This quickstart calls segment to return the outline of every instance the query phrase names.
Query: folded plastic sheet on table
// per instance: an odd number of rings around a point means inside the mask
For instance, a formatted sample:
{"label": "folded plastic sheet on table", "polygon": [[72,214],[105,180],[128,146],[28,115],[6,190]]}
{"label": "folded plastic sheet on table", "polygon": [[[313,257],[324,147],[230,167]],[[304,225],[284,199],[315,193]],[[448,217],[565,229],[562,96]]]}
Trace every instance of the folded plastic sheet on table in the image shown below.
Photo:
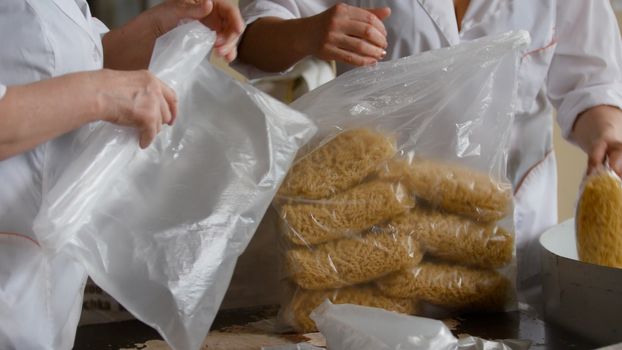
{"label": "folded plastic sheet on table", "polygon": [[527,350],[530,345],[530,341],[514,340],[507,340],[491,341],[471,336],[467,336],[457,339],[441,321],[414,316],[409,316],[388,311],[381,309],[348,304],[334,305],[327,300],[313,312],[311,316],[326,339],[328,349],[335,350]]}

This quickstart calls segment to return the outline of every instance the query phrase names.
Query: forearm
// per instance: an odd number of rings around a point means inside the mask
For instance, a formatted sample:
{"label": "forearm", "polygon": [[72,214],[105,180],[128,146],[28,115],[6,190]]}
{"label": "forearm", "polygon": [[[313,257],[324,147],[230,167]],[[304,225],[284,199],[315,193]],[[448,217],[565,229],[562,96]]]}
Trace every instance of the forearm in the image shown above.
{"label": "forearm", "polygon": [[309,47],[311,41],[310,34],[313,33],[307,19],[301,19],[285,20],[274,17],[267,17],[259,19],[250,25],[246,30],[238,49],[238,56],[239,60],[267,72],[278,72],[283,71],[291,67],[304,58],[310,55],[311,51]]}
{"label": "forearm", "polygon": [[588,154],[588,173],[599,168],[605,161],[617,174],[622,175],[622,110],[616,107],[605,105],[600,105],[589,109],[579,115],[573,127],[571,138]]}
{"label": "forearm", "polygon": [[571,136],[572,140],[588,154],[594,146],[594,142],[602,137],[604,133],[615,135],[619,134],[622,135],[622,111],[616,107],[605,105],[599,105],[591,108],[580,114],[575,122]]}
{"label": "forearm", "polygon": [[9,87],[5,95],[0,101],[0,160],[19,154],[31,149],[40,144],[77,128],[97,118],[99,106],[95,98],[96,94],[91,83],[92,77],[90,73],[77,73],[26,85]]}

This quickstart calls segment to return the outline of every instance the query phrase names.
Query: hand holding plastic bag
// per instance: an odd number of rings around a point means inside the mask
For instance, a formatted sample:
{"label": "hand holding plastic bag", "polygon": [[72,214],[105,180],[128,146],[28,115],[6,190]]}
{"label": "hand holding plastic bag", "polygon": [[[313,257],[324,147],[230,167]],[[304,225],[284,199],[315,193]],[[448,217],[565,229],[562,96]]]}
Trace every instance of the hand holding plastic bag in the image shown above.
{"label": "hand holding plastic bag", "polygon": [[179,102],[178,120],[173,128],[165,128],[149,149],[139,152],[134,131],[102,123],[79,132],[68,149],[62,150],[73,157],[71,164],[59,174],[52,174],[34,228],[43,246],[51,252],[64,251],[83,264],[93,280],[142,321],[156,328],[173,348],[179,350],[197,350],[208,331],[227,289],[236,260],[251,238],[299,148],[316,130],[307,118],[255,89],[235,81],[214,67],[206,59],[216,36],[199,22],[191,22],[171,31],[157,41],[150,70],[176,91]]}

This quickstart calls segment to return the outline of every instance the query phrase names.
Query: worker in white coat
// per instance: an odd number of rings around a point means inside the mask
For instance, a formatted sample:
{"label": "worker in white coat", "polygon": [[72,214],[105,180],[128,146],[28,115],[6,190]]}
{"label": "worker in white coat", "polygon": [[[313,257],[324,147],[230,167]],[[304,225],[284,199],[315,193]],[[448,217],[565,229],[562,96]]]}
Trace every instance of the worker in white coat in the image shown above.
{"label": "worker in white coat", "polygon": [[63,158],[63,149],[71,139],[67,134],[94,121],[105,121],[138,129],[140,146],[147,147],[164,124],[172,124],[175,118],[177,100],[174,92],[146,70],[156,38],[174,27],[184,18],[200,19],[218,33],[215,51],[229,61],[235,57],[237,39],[244,28],[238,9],[224,0],[168,1],[147,11],[123,27],[110,31],[91,15],[86,0],[1,0],[0,5],[0,144],[0,349],[71,349],[82,305],[82,293],[86,279],[85,269],[66,255],[44,254],[32,229],[33,220],[37,214],[43,191],[52,179],[42,176],[43,172],[56,176],[69,160]]}
{"label": "worker in white coat", "polygon": [[248,27],[239,45],[239,61],[247,65],[242,71],[253,77],[286,70],[303,58],[311,56],[337,62],[338,74],[355,67],[398,58],[453,45],[485,36],[520,29],[527,30],[533,39],[522,58],[518,85],[519,103],[513,128],[507,172],[515,191],[515,228],[517,236],[519,276],[520,286],[524,288],[537,282],[539,252],[535,243],[539,234],[557,222],[556,165],[552,144],[552,123],[553,107],[557,109],[557,118],[565,137],[577,144],[588,154],[590,168],[602,163],[607,155],[610,164],[618,173],[622,172],[622,49],[617,21],[608,0],[362,0],[356,1],[310,0],[240,0],[240,6]]}

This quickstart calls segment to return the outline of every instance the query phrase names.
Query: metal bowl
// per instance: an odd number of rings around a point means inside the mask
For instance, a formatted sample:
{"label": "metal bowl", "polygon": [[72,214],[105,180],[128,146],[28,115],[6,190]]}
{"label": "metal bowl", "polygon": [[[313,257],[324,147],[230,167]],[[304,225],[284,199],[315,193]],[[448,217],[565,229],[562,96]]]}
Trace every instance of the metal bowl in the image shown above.
{"label": "metal bowl", "polygon": [[540,244],[542,248],[542,258],[544,315],[547,321],[554,322],[567,329],[591,340],[603,345],[622,342],[622,269],[613,268],[596,265],[579,261],[576,248],[575,227],[574,220],[569,220],[550,229],[540,237]]}

